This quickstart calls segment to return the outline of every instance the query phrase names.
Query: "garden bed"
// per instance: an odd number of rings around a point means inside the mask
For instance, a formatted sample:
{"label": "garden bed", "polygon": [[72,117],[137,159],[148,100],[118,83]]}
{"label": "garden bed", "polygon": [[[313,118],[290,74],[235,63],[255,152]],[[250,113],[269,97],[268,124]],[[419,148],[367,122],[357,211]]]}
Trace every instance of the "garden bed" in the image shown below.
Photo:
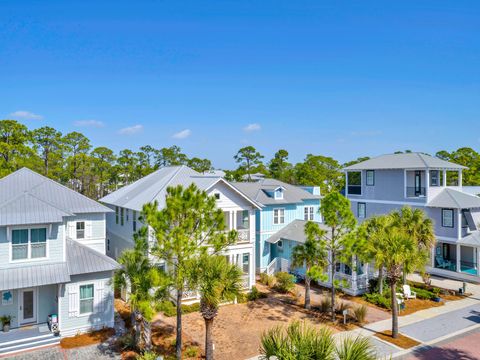
{"label": "garden bed", "polygon": [[392,332],[389,330],[385,330],[387,331],[379,332],[375,333],[375,336],[383,340],[393,344],[403,349],[407,349],[420,345],[420,342],[419,342],[404,335],[398,333],[398,337],[394,339],[392,336]]}
{"label": "garden bed", "polygon": [[104,342],[115,334],[115,330],[111,328],[107,328],[101,330],[89,332],[89,333],[82,334],[71,337],[65,337],[60,340],[60,346],[64,349],[70,349],[95,344],[102,343]]}

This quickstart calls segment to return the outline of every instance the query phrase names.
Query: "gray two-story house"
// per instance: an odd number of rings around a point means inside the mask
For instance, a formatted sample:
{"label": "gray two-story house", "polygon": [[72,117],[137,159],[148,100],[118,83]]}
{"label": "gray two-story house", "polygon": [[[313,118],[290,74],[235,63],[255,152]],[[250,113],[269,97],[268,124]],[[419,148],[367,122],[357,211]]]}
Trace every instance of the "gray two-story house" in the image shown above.
{"label": "gray two-story house", "polygon": [[113,291],[111,281],[113,272],[119,265],[105,254],[106,216],[111,210],[97,202],[26,168],[22,168],[0,180],[0,316],[10,316],[12,331],[0,334],[0,356],[24,350],[53,344],[59,341],[59,336],[53,336],[52,330],[56,330],[61,336],[70,335],[114,325]]}
{"label": "gray two-story house", "polygon": [[462,174],[463,166],[421,153],[386,154],[345,168],[346,180],[346,196],[351,202],[352,210],[359,221],[372,216],[385,214],[405,206],[423,209],[434,222],[437,243],[432,252],[428,272],[446,277],[474,281],[480,281],[480,260],[479,256],[480,240],[480,232],[478,228],[480,221],[480,198],[462,191]]}

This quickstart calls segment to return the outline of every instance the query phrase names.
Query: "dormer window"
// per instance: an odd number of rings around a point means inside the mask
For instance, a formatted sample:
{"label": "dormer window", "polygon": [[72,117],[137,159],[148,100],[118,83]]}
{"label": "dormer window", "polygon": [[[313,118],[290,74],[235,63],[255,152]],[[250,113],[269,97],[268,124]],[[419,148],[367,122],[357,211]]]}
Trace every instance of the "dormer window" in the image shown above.
{"label": "dormer window", "polygon": [[283,193],[283,189],[281,188],[277,188],[274,193],[274,199],[279,200],[279,199],[283,199],[284,198]]}
{"label": "dormer window", "polygon": [[215,193],[214,196],[216,200],[219,200],[220,198],[220,193]]}

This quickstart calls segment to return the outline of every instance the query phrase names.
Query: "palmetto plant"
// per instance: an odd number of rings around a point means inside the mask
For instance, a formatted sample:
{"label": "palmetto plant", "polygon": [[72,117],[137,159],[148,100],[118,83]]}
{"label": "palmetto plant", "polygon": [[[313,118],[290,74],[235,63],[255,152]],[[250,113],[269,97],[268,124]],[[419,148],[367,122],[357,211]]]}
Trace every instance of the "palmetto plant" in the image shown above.
{"label": "palmetto plant", "polygon": [[228,263],[224,256],[212,255],[204,254],[200,259],[191,266],[190,287],[198,289],[200,296],[200,312],[204,318],[206,330],[205,345],[206,360],[213,359],[213,348],[212,329],[214,320],[218,313],[219,305],[223,302],[232,301],[241,293],[242,273],[239,267],[233,264]]}
{"label": "palmetto plant", "polygon": [[374,360],[376,357],[372,346],[367,339],[356,337],[345,337],[338,340],[334,339],[332,331],[325,327],[319,329],[297,321],[285,327],[276,327],[269,330],[264,333],[261,339],[261,358],[267,360],[274,357],[279,360],[316,360],[320,359],[325,360]]}

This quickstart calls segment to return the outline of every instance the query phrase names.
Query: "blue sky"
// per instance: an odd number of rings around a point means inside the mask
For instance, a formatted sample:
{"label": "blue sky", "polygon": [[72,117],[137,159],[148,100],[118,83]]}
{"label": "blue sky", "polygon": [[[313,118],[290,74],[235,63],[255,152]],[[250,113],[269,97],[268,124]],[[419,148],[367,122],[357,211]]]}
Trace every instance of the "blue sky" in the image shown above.
{"label": "blue sky", "polygon": [[301,161],[307,153],[327,155],[345,161],[366,155],[372,156],[401,149],[434,152],[441,149],[452,150],[461,146],[480,147],[480,1],[283,1],[279,0],[235,1],[65,1],[1,0],[0,6],[0,118],[15,118],[33,128],[45,125],[53,126],[64,132],[81,131],[91,139],[94,146],[108,146],[115,150],[148,144],[159,147],[177,144],[189,155],[211,158],[216,167],[233,167],[233,155],[241,146],[253,145],[269,158],[279,147],[289,150],[292,161]]}

